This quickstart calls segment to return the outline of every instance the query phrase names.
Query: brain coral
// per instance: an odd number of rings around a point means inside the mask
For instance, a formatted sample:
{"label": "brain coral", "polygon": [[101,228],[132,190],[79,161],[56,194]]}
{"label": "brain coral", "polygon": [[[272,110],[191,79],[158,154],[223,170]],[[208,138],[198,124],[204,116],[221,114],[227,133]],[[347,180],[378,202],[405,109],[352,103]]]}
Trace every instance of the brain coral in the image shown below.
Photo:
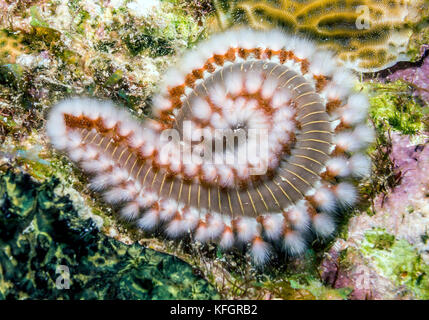
{"label": "brain coral", "polygon": [[178,66],[167,72],[159,93],[154,99],[153,113],[157,119],[141,123],[110,103],[81,98],[64,101],[53,108],[48,119],[47,132],[54,146],[67,152],[71,159],[92,175],[91,189],[103,191],[106,201],[118,205],[122,218],[136,221],[137,225],[146,230],[161,228],[173,239],[191,231],[198,242],[217,241],[221,247],[227,249],[234,245],[249,245],[255,262],[264,263],[269,257],[270,248],[282,248],[290,255],[302,253],[314,237],[330,237],[335,230],[336,214],[357,201],[357,193],[353,185],[355,179],[368,174],[371,164],[362,151],[372,139],[373,133],[364,123],[368,106],[367,98],[353,89],[356,79],[351,72],[338,65],[330,52],[322,50],[309,41],[285,34],[278,30],[264,32],[242,29],[216,35],[187,54]]}
{"label": "brain coral", "polygon": [[418,10],[422,4],[422,0],[299,0],[263,1],[239,0],[237,1],[216,1],[218,10],[218,19],[221,29],[240,22],[248,24],[257,29],[267,29],[278,26],[290,32],[295,32],[316,41],[331,50],[335,51],[348,67],[362,72],[377,71],[389,67],[398,61],[408,60],[406,54],[408,42],[412,32],[412,28],[419,20]]}

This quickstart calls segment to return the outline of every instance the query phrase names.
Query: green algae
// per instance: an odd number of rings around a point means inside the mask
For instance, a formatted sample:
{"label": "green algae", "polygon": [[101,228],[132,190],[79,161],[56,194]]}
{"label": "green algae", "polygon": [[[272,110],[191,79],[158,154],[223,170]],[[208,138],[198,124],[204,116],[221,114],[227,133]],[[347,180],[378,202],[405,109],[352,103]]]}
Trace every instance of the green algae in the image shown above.
{"label": "green algae", "polygon": [[347,300],[353,289],[347,287],[336,289],[331,288],[325,285],[318,279],[313,277],[308,277],[304,283],[298,279],[299,280],[291,279],[289,281],[293,289],[303,289],[309,291],[316,299],[321,300]]}
{"label": "green algae", "polygon": [[54,191],[59,183],[56,178],[41,184],[33,181],[29,175],[13,173],[9,171],[0,176],[0,298],[5,299],[191,299],[209,299],[218,298],[216,291],[203,279],[195,275],[193,269],[187,264],[175,257],[148,249],[137,244],[127,245],[101,234],[91,219],[83,220],[78,214],[71,201],[66,197],[58,197]]}
{"label": "green algae", "polygon": [[367,86],[370,96],[370,108],[369,113],[377,129],[382,131],[386,131],[390,128],[404,134],[411,135],[423,132],[428,129],[428,115],[427,108],[420,104],[419,100],[412,95],[412,88],[405,82],[399,80],[391,83],[368,83]]}
{"label": "green algae", "polygon": [[383,229],[373,229],[365,232],[365,237],[359,249],[365,256],[371,260],[380,274],[385,277],[391,280],[398,286],[404,286],[413,293],[416,298],[421,299],[429,299],[429,265],[425,263],[417,250],[409,243],[402,239],[396,239],[394,235],[388,233]]}
{"label": "green algae", "polygon": [[49,24],[45,21],[44,20],[40,14],[40,12],[37,6],[33,6],[31,7],[30,8],[30,12],[31,18],[30,25],[34,27],[45,27],[45,28],[49,27]]}

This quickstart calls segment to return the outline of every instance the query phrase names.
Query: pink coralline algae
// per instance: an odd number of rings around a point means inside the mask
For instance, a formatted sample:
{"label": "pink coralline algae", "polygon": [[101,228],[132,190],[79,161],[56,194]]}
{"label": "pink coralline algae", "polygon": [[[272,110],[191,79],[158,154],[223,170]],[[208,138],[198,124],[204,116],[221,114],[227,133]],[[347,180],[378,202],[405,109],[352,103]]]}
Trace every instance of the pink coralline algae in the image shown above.
{"label": "pink coralline algae", "polygon": [[[383,210],[393,212],[402,212],[419,203],[428,205],[429,179],[428,171],[429,169],[429,148],[427,142],[423,144],[412,144],[408,136],[402,136],[395,133],[392,137],[392,151],[391,158],[397,171],[400,175],[401,181],[400,185],[395,188],[392,193],[384,198],[379,196],[376,200],[376,210]],[[429,59],[427,64],[429,67]],[[399,220],[396,224],[400,224]]]}
{"label": "pink coralline algae", "polygon": [[[322,277],[326,283],[338,288],[348,287],[353,289],[350,298],[355,299],[378,299],[404,297],[408,295],[390,281],[393,281],[377,271],[376,263],[371,256],[362,251],[367,235],[375,230],[384,230],[385,234],[392,235],[392,239],[396,239],[410,244],[422,258],[425,264],[429,263],[429,243],[425,239],[428,231],[429,219],[429,154],[428,139],[420,143],[412,143],[409,136],[393,133],[391,159],[394,164],[396,174],[401,175],[400,184],[386,194],[379,194],[375,200],[374,215],[363,213],[350,219],[347,232],[347,240],[338,239],[334,244],[321,265]],[[389,270],[389,263],[385,262],[384,267]],[[341,256],[347,251],[345,261]],[[394,274],[393,268],[389,273]],[[382,248],[378,250],[390,250]]]}
{"label": "pink coralline algae", "polygon": [[392,136],[392,148],[391,159],[395,167],[396,174],[400,176],[400,184],[387,194],[380,194],[375,200],[375,215],[371,217],[364,214],[354,218],[350,226],[349,231],[351,235],[363,233],[362,229],[379,228],[385,228],[387,232],[405,240],[414,245],[422,251],[427,251],[427,246],[422,242],[421,238],[427,231],[427,227],[429,223],[429,203],[428,199],[429,189],[429,153],[428,140],[421,144],[415,144],[411,142],[409,137],[393,133]]}
{"label": "pink coralline algae", "polygon": [[420,67],[413,67],[397,71],[387,77],[388,80],[393,81],[399,80],[401,79],[412,84],[415,88],[415,95],[420,97],[427,103],[429,103],[429,54],[424,60]]}

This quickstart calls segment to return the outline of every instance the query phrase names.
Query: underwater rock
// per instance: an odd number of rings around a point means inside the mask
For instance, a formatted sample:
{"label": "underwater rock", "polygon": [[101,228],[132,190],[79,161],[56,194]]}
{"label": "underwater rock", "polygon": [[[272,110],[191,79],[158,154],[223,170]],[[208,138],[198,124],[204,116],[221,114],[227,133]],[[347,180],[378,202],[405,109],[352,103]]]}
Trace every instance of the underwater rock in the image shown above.
{"label": "underwater rock", "polygon": [[429,54],[423,61],[421,66],[417,67],[411,67],[403,70],[399,70],[388,76],[387,79],[391,81],[395,81],[401,79],[411,84],[415,87],[414,96],[420,96],[429,106]]}
{"label": "underwater rock", "polygon": [[269,29],[275,26],[279,26],[290,32],[295,32],[311,39],[338,53],[339,58],[344,61],[346,66],[361,72],[377,71],[392,66],[398,61],[409,60],[407,55],[409,40],[415,27],[419,25],[425,10],[422,0],[381,1],[373,0],[346,1],[328,0],[303,0],[269,1],[239,0],[233,1],[217,0],[216,4],[217,14],[217,22],[212,24],[216,27],[225,28],[240,23],[248,24],[257,29]]}
{"label": "underwater rock", "polygon": [[68,197],[58,197],[53,190],[60,185],[56,178],[42,184],[36,183],[27,174],[15,174],[9,171],[0,176],[0,299],[209,299],[218,298],[216,291],[204,280],[194,274],[192,268],[184,262],[175,257],[148,249],[136,244],[129,246],[101,234],[92,220],[81,220]]}
{"label": "underwater rock", "polygon": [[428,194],[429,178],[427,174],[429,167],[429,149],[427,145],[427,140],[420,144],[410,142],[410,137],[392,133],[392,151],[390,155],[396,172],[401,178],[400,183],[389,193],[381,193],[376,197],[372,211],[368,213],[363,213],[350,219],[347,229],[347,239],[337,239],[321,266],[322,276],[326,282],[336,288],[340,288],[345,286],[353,288],[351,297],[357,299],[416,299],[427,299],[429,290],[429,237],[427,227],[429,223],[429,207]]}

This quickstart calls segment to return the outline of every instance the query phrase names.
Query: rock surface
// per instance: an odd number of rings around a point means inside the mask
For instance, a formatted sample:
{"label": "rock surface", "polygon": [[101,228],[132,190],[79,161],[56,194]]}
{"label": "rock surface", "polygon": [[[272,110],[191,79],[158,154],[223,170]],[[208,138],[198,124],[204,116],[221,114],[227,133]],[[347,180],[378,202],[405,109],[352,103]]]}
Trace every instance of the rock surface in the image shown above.
{"label": "rock surface", "polygon": [[56,179],[40,184],[33,181],[28,175],[16,174],[9,171],[0,176],[0,299],[213,299],[218,297],[215,289],[204,280],[194,274],[194,270],[187,264],[176,257],[145,248],[137,244],[127,245],[106,236],[99,232],[94,222],[90,219],[85,220],[80,217],[67,197],[56,196],[55,188],[60,187]]}

